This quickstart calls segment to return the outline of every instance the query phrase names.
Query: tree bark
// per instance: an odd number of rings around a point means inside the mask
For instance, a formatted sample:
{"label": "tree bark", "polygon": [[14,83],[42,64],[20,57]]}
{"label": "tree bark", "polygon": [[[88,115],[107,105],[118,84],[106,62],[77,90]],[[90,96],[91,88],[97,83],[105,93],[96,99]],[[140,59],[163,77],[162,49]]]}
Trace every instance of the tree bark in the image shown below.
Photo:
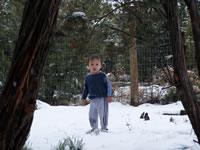
{"label": "tree bark", "polygon": [[4,89],[3,90],[0,97],[0,150],[21,150],[29,134],[32,122],[35,109],[37,96],[39,87],[40,79],[45,62],[48,54],[49,48],[49,43],[55,29],[58,12],[60,3],[61,0],[48,0],[44,1],[38,0],[30,0],[26,2],[22,19],[22,22],[17,41],[11,66]]}
{"label": "tree bark", "polygon": [[[128,40],[130,44],[129,52],[130,56],[130,77],[131,81],[130,101],[130,105],[134,106],[138,106],[139,105],[139,101],[138,84],[138,67],[137,54],[136,43],[136,39],[133,35],[137,34],[136,33],[136,22],[135,18],[131,15],[128,16],[128,21],[129,35]],[[139,6],[140,5],[136,5],[133,7],[130,6],[130,10],[134,11],[135,13]]]}
{"label": "tree bark", "polygon": [[130,49],[130,69],[131,85],[131,100],[130,105],[134,106],[138,106],[139,104],[139,100],[138,85],[138,70],[137,55],[136,45],[136,41],[135,37],[132,41]]}
{"label": "tree bark", "polygon": [[181,35],[179,19],[178,13],[177,0],[168,0],[166,4],[164,5],[166,12],[169,24],[171,37],[172,48],[173,54],[174,74],[174,82],[176,86],[178,94],[179,95],[186,112],[187,113],[195,133],[197,135],[198,141],[199,143],[200,141],[200,108],[196,99],[191,82],[187,73],[186,63],[184,51],[184,44],[183,39]]}
{"label": "tree bark", "polygon": [[200,78],[200,17],[198,8],[197,3],[197,1],[195,0],[184,0],[188,8],[190,15],[192,26],[192,30],[195,43],[195,57],[197,64],[198,74]]}

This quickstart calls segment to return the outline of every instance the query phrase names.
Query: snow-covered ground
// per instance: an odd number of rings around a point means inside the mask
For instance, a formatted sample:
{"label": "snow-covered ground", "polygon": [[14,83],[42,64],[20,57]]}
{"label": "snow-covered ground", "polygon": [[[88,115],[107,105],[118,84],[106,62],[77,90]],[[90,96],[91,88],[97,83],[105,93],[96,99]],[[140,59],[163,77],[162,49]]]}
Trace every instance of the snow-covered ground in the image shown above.
{"label": "snow-covered ground", "polygon": [[[200,150],[200,146],[192,140],[197,140],[189,120],[187,116],[170,116],[162,115],[164,113],[178,113],[183,107],[180,101],[179,102],[167,105],[144,104],[137,107],[133,107],[129,105],[124,105],[118,102],[114,102],[109,105],[110,109],[109,124],[109,133],[101,133],[97,136],[84,133],[90,129],[88,118],[89,105],[85,106],[51,106],[40,101],[38,101],[38,110],[35,111],[34,118],[31,130],[30,135],[27,141],[28,145],[34,150],[50,150],[65,138],[72,137],[83,138],[84,150]],[[150,120],[146,121],[144,119],[140,119],[141,112],[148,112]],[[170,117],[174,118],[172,122],[170,122]]]}

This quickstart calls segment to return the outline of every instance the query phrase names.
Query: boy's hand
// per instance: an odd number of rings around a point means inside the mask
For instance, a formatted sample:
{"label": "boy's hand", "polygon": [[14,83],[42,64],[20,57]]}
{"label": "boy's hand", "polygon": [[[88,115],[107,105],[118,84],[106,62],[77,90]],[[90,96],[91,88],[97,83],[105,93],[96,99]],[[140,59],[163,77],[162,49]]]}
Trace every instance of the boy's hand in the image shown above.
{"label": "boy's hand", "polygon": [[81,100],[82,107],[83,106],[87,105],[86,104],[86,100]]}
{"label": "boy's hand", "polygon": [[113,97],[109,96],[107,98],[108,103],[111,103],[112,102],[112,98]]}

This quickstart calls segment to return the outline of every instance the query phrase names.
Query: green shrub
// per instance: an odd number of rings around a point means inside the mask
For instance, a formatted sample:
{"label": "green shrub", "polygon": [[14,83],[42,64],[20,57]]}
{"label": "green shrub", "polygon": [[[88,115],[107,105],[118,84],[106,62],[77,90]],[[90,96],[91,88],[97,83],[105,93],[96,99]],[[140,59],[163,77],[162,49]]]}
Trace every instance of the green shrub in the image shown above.
{"label": "green shrub", "polygon": [[58,145],[51,150],[83,150],[83,146],[84,146],[83,140],[82,138],[72,137],[67,137],[67,138],[61,141],[59,141]]}
{"label": "green shrub", "polygon": [[23,150],[34,150],[31,148],[31,144],[29,143],[27,143],[27,145],[26,143],[22,149]]}
{"label": "green shrub", "polygon": [[168,91],[168,92],[160,101],[161,104],[169,104],[175,102],[179,100],[178,97],[177,93],[176,92],[176,88],[170,88]]}

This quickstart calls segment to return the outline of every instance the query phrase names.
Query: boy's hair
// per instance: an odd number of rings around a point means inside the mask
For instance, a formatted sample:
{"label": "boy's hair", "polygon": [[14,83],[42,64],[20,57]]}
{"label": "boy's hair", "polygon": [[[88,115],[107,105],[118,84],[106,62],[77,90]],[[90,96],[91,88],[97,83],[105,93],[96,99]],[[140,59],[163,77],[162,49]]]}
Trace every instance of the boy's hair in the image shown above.
{"label": "boy's hair", "polygon": [[102,62],[102,61],[100,57],[96,55],[92,55],[92,56],[88,58],[88,65],[89,63],[89,62],[95,60],[95,59],[100,60],[101,64]]}

